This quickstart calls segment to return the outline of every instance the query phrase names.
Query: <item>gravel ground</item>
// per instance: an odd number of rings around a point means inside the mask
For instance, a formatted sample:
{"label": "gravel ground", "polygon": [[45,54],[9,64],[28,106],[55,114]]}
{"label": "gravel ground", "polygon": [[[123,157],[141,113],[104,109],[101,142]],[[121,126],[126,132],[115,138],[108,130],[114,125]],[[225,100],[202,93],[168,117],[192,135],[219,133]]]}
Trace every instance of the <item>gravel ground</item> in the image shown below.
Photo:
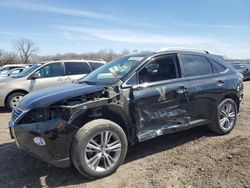
{"label": "gravel ground", "polygon": [[56,187],[60,186],[71,187],[107,187],[111,188],[116,187],[183,187],[226,187],[250,187],[250,82],[245,82],[244,100],[241,108],[241,113],[236,127],[230,134],[223,136],[219,136],[212,133],[205,127],[200,127],[187,131],[170,135],[165,135],[149,141],[130,147],[125,163],[112,175],[102,179],[91,181],[85,179],[73,168],[60,169],[49,165],[19,150],[9,135],[7,123],[10,118],[10,113],[0,108],[0,162],[1,166],[0,175],[0,187]]}

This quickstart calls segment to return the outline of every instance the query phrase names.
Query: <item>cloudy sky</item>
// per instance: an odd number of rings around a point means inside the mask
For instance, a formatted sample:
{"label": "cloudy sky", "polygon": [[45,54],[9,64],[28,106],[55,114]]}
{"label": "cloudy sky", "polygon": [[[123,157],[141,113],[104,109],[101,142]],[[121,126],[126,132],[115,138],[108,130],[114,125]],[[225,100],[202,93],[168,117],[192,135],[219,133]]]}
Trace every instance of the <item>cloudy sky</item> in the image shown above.
{"label": "cloudy sky", "polygon": [[218,54],[225,55],[232,58],[250,58],[250,0],[192,0],[186,1],[182,0],[157,0],[153,1],[139,0],[93,0],[89,1],[81,0],[72,0],[68,1],[62,0],[45,0],[41,1],[37,0],[0,0],[0,48],[9,51],[13,51],[12,44],[14,40],[25,38],[31,39],[39,48],[39,55],[46,55],[58,53],[71,52],[79,53],[84,52],[97,51],[103,49],[113,49],[118,52],[125,49],[132,50],[136,49],[141,50],[156,50],[165,47],[176,47],[205,49]]}

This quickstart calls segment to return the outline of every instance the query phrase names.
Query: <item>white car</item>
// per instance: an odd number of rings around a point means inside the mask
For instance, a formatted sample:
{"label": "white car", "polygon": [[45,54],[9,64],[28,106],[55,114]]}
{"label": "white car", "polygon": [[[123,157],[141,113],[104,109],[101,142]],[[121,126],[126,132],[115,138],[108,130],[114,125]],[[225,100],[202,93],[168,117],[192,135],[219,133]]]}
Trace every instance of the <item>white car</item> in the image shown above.
{"label": "white car", "polygon": [[104,61],[82,60],[59,60],[57,61],[52,61],[37,63],[26,69],[20,73],[14,76],[10,77],[6,77],[0,80],[0,107],[6,106],[10,109],[15,108],[19,103],[22,98],[27,94],[33,91],[42,89],[48,87],[53,87],[64,84],[71,83],[79,79],[88,74],[105,63]]}
{"label": "white car", "polygon": [[7,73],[8,72],[13,69],[18,68],[27,68],[31,65],[19,64],[9,64],[2,66],[0,69],[0,75],[6,75]]}
{"label": "white car", "polygon": [[20,68],[15,68],[8,71],[3,72],[5,73],[0,74],[0,79],[3,78],[10,76],[14,76],[20,73],[27,68],[23,67],[18,67]]}

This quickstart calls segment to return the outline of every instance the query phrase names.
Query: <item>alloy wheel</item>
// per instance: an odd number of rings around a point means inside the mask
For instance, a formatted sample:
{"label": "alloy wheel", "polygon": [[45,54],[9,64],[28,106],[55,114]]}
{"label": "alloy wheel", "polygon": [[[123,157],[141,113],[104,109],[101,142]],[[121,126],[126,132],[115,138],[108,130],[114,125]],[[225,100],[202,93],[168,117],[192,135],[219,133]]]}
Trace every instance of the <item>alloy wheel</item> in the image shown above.
{"label": "alloy wheel", "polygon": [[11,105],[13,108],[17,107],[21,100],[22,100],[23,96],[19,95],[18,95],[14,97],[13,97],[11,101]]}
{"label": "alloy wheel", "polygon": [[226,131],[230,130],[234,125],[236,116],[236,111],[232,104],[230,103],[226,103],[222,108],[220,113],[219,124],[222,129]]}
{"label": "alloy wheel", "polygon": [[121,152],[122,147],[120,138],[116,135],[116,133],[109,131],[104,131],[99,133],[91,139],[90,140],[86,146],[85,153],[85,161],[89,168],[97,172],[102,172],[106,171],[110,169],[118,162]]}

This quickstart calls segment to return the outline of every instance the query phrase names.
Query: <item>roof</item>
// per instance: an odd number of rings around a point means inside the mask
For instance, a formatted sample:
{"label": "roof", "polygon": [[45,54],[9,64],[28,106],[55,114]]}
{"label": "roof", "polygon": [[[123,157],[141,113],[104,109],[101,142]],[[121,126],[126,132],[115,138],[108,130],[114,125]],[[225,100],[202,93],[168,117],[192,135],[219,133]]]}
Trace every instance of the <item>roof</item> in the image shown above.
{"label": "roof", "polygon": [[24,67],[29,65],[26,64],[8,64],[1,66],[4,67],[12,67],[17,66]]}
{"label": "roof", "polygon": [[34,63],[37,64],[43,64],[47,63],[60,62],[89,62],[104,63],[102,64],[106,63],[106,61],[100,60],[90,60],[86,59],[78,60],[74,59],[68,60],[69,59],[65,60],[61,59],[63,60],[55,60],[45,61]]}
{"label": "roof", "polygon": [[184,49],[186,48],[182,48],[176,47],[178,48],[162,48],[156,51],[156,52],[160,52],[173,51],[178,51],[193,52],[199,52],[203,53],[210,54],[207,50],[202,49],[188,48]]}

